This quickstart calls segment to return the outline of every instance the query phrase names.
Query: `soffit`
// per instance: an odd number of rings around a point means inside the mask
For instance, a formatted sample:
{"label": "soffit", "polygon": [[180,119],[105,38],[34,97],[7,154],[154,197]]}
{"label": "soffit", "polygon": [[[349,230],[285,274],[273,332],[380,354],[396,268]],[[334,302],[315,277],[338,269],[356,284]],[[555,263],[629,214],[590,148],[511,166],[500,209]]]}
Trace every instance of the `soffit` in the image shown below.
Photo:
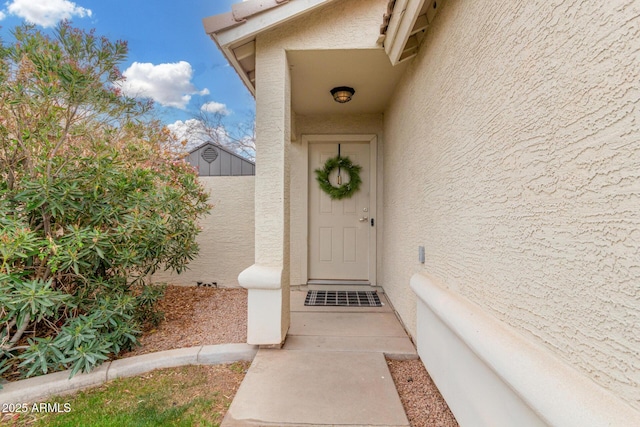
{"label": "soffit", "polygon": [[[291,95],[292,109],[296,114],[305,115],[382,113],[385,109],[396,85],[408,64],[404,63],[393,67],[383,49],[362,49],[360,50],[311,50],[287,52],[291,78]],[[355,94],[350,102],[343,104],[335,102],[329,91],[336,86],[349,86],[355,88]]]}

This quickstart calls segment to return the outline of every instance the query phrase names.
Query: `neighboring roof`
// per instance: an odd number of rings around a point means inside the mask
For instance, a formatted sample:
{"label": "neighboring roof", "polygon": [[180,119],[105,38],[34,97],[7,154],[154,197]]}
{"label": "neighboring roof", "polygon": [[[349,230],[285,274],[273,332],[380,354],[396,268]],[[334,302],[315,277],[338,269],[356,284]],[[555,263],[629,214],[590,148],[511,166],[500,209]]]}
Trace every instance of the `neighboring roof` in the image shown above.
{"label": "neighboring roof", "polygon": [[190,150],[188,153],[191,154],[195,152],[208,145],[210,145],[216,148],[226,152],[231,155],[236,157],[242,160],[250,163],[254,165],[256,163],[242,156],[219,144],[215,143],[211,141],[207,141]]}
{"label": "neighboring roof", "polygon": [[205,142],[190,151],[186,159],[191,165],[197,168],[200,176],[240,176],[255,175],[255,163],[235,153],[224,147],[212,142]]}

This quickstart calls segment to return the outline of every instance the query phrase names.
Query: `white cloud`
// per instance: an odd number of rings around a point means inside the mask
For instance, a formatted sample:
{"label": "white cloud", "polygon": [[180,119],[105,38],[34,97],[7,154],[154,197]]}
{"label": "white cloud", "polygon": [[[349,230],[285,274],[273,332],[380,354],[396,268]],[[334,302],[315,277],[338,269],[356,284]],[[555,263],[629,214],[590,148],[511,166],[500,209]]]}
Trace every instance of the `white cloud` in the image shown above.
{"label": "white cloud", "polygon": [[205,112],[214,113],[219,113],[223,115],[227,115],[229,114],[229,110],[227,109],[225,104],[216,102],[214,101],[210,101],[212,102],[208,102],[201,106],[201,110]]}
{"label": "white cloud", "polygon": [[198,90],[191,82],[193,71],[189,62],[181,61],[177,63],[168,63],[155,65],[150,63],[141,63],[135,62],[122,73],[126,80],[119,82],[120,87],[127,96],[150,98],[162,105],[181,109],[185,109],[194,94],[205,95],[209,94],[209,89]]}
{"label": "white cloud", "polygon": [[204,136],[204,132],[202,129],[202,122],[196,119],[189,119],[185,121],[179,120],[171,124],[167,125],[167,127],[176,137],[180,141],[193,139],[193,132],[198,133],[202,132],[202,136]]}
{"label": "white cloud", "polygon": [[176,137],[178,141],[187,141],[186,149],[190,150],[204,143],[209,141],[223,145],[228,144],[228,139],[225,128],[221,126],[216,128],[207,128],[205,124],[200,120],[196,119],[189,119],[184,121],[180,120],[166,126]]}
{"label": "white cloud", "polygon": [[0,21],[4,19],[6,16],[6,14],[1,11],[0,12]]}
{"label": "white cloud", "polygon": [[91,17],[93,12],[89,9],[83,8],[68,0],[12,0],[8,5],[7,9],[9,13],[20,17],[31,23],[45,27],[54,27],[60,20],[69,19],[76,16],[82,18],[86,16]]}

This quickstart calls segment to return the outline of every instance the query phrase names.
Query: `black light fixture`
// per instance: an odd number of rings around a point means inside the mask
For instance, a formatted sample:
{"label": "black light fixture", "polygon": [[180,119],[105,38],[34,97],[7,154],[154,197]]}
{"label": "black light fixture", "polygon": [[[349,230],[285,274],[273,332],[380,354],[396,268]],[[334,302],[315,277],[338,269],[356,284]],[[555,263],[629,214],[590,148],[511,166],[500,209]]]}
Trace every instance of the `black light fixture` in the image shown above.
{"label": "black light fixture", "polygon": [[330,91],[335,101],[339,103],[345,103],[350,101],[355,92],[354,88],[343,86],[339,87],[335,87]]}

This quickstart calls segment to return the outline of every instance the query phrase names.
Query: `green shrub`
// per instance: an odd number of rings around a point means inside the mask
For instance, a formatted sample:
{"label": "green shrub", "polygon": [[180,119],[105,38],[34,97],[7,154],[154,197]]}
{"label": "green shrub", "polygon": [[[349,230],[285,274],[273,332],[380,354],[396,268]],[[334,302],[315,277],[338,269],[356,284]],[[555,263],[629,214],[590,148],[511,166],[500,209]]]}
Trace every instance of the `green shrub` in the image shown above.
{"label": "green shrub", "polygon": [[197,220],[208,211],[206,196],[191,166],[175,159],[168,147],[172,136],[159,122],[147,119],[150,106],[123,96],[117,86],[121,76],[117,66],[126,58],[126,42],[112,42],[62,23],[50,37],[26,25],[13,31],[15,42],[0,47],[0,370],[18,370],[24,377],[59,370],[86,371],[134,344],[142,326],[157,324],[162,315],[155,308],[163,289],[149,284],[149,275],[161,267],[181,272],[197,252]]}

